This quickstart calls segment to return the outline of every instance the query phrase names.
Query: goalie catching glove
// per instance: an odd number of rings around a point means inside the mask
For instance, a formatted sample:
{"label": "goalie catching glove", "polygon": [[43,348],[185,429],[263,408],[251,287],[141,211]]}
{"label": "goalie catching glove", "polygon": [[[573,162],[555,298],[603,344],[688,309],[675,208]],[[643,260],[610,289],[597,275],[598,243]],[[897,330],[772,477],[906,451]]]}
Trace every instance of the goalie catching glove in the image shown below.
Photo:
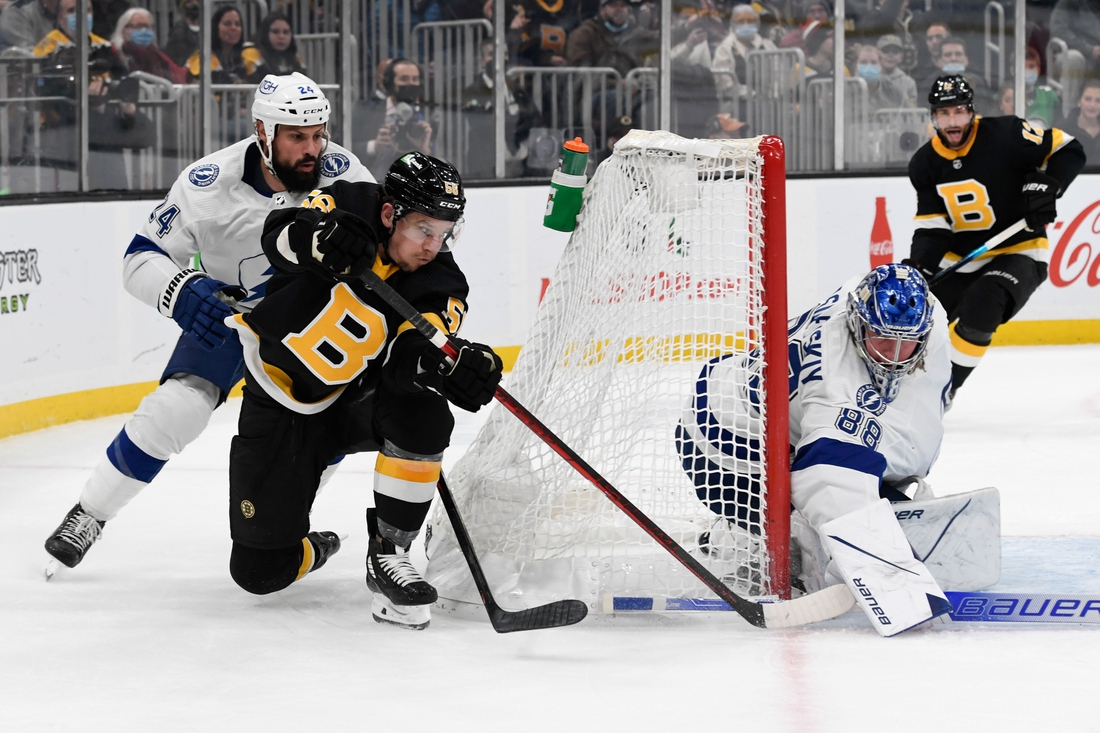
{"label": "goalie catching glove", "polygon": [[337,209],[327,213],[312,209],[303,209],[296,216],[289,228],[288,237],[290,248],[298,257],[299,263],[304,264],[310,257],[316,261],[333,274],[357,276],[369,269],[375,261],[377,252],[377,242],[367,223],[361,218],[351,213]]}
{"label": "goalie catching glove", "polygon": [[1055,221],[1057,216],[1056,201],[1060,193],[1061,185],[1059,180],[1040,171],[1034,171],[1028,175],[1022,190],[1023,198],[1023,213],[1028,229],[1034,232],[1041,232],[1044,226]]}
{"label": "goalie catching glove", "polygon": [[231,307],[235,301],[245,298],[246,294],[242,289],[211,278],[200,270],[188,269],[180,272],[169,281],[158,303],[158,309],[162,314],[175,320],[182,330],[196,340],[203,349],[212,350],[222,345],[232,332],[222,321],[233,314]]}
{"label": "goalie catching glove", "polygon": [[503,365],[501,359],[486,345],[451,337],[450,342],[459,353],[453,362],[437,349],[431,348],[420,357],[420,367],[425,372],[419,376],[418,381],[439,391],[446,399],[466,411],[475,412],[492,400],[497,386],[501,380]]}

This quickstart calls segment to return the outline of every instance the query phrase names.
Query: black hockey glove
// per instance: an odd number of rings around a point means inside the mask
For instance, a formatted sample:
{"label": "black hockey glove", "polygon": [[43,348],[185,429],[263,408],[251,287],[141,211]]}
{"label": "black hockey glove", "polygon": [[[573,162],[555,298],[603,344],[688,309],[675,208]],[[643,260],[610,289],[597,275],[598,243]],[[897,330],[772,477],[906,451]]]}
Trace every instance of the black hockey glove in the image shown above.
{"label": "black hockey glove", "polygon": [[333,273],[357,276],[369,269],[375,261],[377,250],[377,243],[374,235],[365,221],[354,214],[336,209],[326,214],[314,209],[302,209],[296,216],[288,232],[289,245],[301,262],[304,258],[312,257]]}
{"label": "black hockey glove", "polygon": [[424,382],[436,387],[444,397],[457,406],[469,412],[475,412],[492,400],[497,386],[501,379],[503,366],[501,359],[486,345],[471,342],[451,337],[451,342],[459,352],[453,365],[448,363],[441,351],[434,348],[428,350],[420,358],[420,367],[438,374],[437,379],[425,379]]}
{"label": "black hockey glove", "polygon": [[1056,203],[1061,185],[1057,179],[1040,171],[1034,171],[1028,175],[1022,190],[1023,196],[1023,211],[1028,229],[1034,232],[1042,232],[1044,226],[1053,222],[1057,218]]}

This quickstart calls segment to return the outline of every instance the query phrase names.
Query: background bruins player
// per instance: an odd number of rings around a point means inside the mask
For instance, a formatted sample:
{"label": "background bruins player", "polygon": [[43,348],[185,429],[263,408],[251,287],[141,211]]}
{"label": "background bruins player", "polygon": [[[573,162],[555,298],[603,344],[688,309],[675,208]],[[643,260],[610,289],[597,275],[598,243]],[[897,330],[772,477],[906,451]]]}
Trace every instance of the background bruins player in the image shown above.
{"label": "background bruins player", "polygon": [[931,287],[947,311],[950,324],[953,395],[984,355],[997,328],[1017,314],[1046,277],[1050,251],[1044,228],[1056,218],[1056,201],[1082,169],[1086,159],[1080,143],[1059,129],[1039,130],[1018,117],[982,118],[974,114],[972,88],[962,76],[938,77],[928,97],[937,134],[915,153],[909,164],[909,176],[919,198],[910,258],[904,262],[919,268],[928,279],[1024,217],[1028,227]]}
{"label": "background bruins player", "polygon": [[[427,514],[454,423],[447,401],[473,412],[490,401],[501,376],[502,361],[486,346],[455,339],[466,310],[467,282],[448,249],[461,222],[465,201],[458,172],[446,163],[414,151],[391,165],[384,184],[342,182],[310,193],[300,209],[272,213],[264,228],[263,247],[276,271],[268,286],[266,299],[252,311],[226,320],[241,335],[247,372],[237,437],[233,439],[230,473],[231,575],[241,588],[259,594],[280,590],[323,564],[341,545],[334,532],[309,532],[309,515],[323,469],[339,454],[378,450],[374,483],[375,508],[367,510],[368,535],[367,584],[374,594],[374,619],[414,628],[426,628],[436,593],[409,562],[408,550]],[[442,353],[362,284],[357,275],[371,268],[436,326],[446,330],[460,351],[455,364],[443,360]]]}

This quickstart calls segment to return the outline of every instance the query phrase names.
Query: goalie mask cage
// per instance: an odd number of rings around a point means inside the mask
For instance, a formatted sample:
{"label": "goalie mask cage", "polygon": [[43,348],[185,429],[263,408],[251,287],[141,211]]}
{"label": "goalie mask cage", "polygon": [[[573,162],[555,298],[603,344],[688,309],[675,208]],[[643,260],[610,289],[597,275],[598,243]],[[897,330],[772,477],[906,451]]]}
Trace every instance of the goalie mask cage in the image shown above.
{"label": "goalie mask cage", "polygon": [[[684,548],[742,596],[789,598],[789,465],[784,173],[783,144],[776,136],[734,141],[688,140],[669,133],[634,130],[621,140],[586,188],[581,216],[554,274],[507,386],[513,395]],[[498,602],[504,607],[521,608],[574,597],[599,612],[611,598],[715,598],[714,594],[500,404],[495,404],[478,436],[447,478]],[[433,515],[427,578],[446,600],[481,603],[442,508]],[[721,359],[708,382],[701,378]],[[732,526],[715,512],[738,520]]]}

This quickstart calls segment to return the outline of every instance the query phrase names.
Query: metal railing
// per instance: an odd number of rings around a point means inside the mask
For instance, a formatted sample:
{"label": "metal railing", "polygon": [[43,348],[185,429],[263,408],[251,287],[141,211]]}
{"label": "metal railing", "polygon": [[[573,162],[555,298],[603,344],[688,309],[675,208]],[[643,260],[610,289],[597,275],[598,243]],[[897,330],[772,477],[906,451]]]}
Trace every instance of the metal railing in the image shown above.
{"label": "metal railing", "polygon": [[467,132],[463,110],[464,90],[476,81],[480,74],[479,56],[481,44],[492,37],[492,24],[483,20],[421,23],[413,29],[410,58],[418,63],[422,70],[422,83],[425,103],[435,111],[434,118],[439,121],[440,130],[432,129],[437,153],[463,171],[466,166]]}
{"label": "metal railing", "polygon": [[606,146],[608,122],[623,114],[625,94],[623,80],[618,71],[609,67],[519,67],[508,70],[506,76],[510,84],[525,89],[539,113],[545,127],[565,131],[565,137],[580,135],[590,142],[591,149],[600,149]]}
{"label": "metal railing", "polygon": [[[985,79],[990,86],[998,87],[1004,83],[1006,58],[1005,47],[1005,14],[1003,5],[995,0],[991,0],[986,6],[984,12],[984,45]],[[991,58],[994,53],[997,57],[997,73],[995,84],[993,78],[993,68]],[[993,40],[993,17],[995,13],[997,17],[996,41]]]}
{"label": "metal railing", "polygon": [[799,123],[800,106],[806,98],[806,69],[803,52],[799,49],[753,50],[746,55],[746,81],[745,85],[746,121],[752,135],[769,134],[780,136],[785,141],[788,169],[792,171],[812,170],[809,163],[812,153],[806,144],[804,126]]}

